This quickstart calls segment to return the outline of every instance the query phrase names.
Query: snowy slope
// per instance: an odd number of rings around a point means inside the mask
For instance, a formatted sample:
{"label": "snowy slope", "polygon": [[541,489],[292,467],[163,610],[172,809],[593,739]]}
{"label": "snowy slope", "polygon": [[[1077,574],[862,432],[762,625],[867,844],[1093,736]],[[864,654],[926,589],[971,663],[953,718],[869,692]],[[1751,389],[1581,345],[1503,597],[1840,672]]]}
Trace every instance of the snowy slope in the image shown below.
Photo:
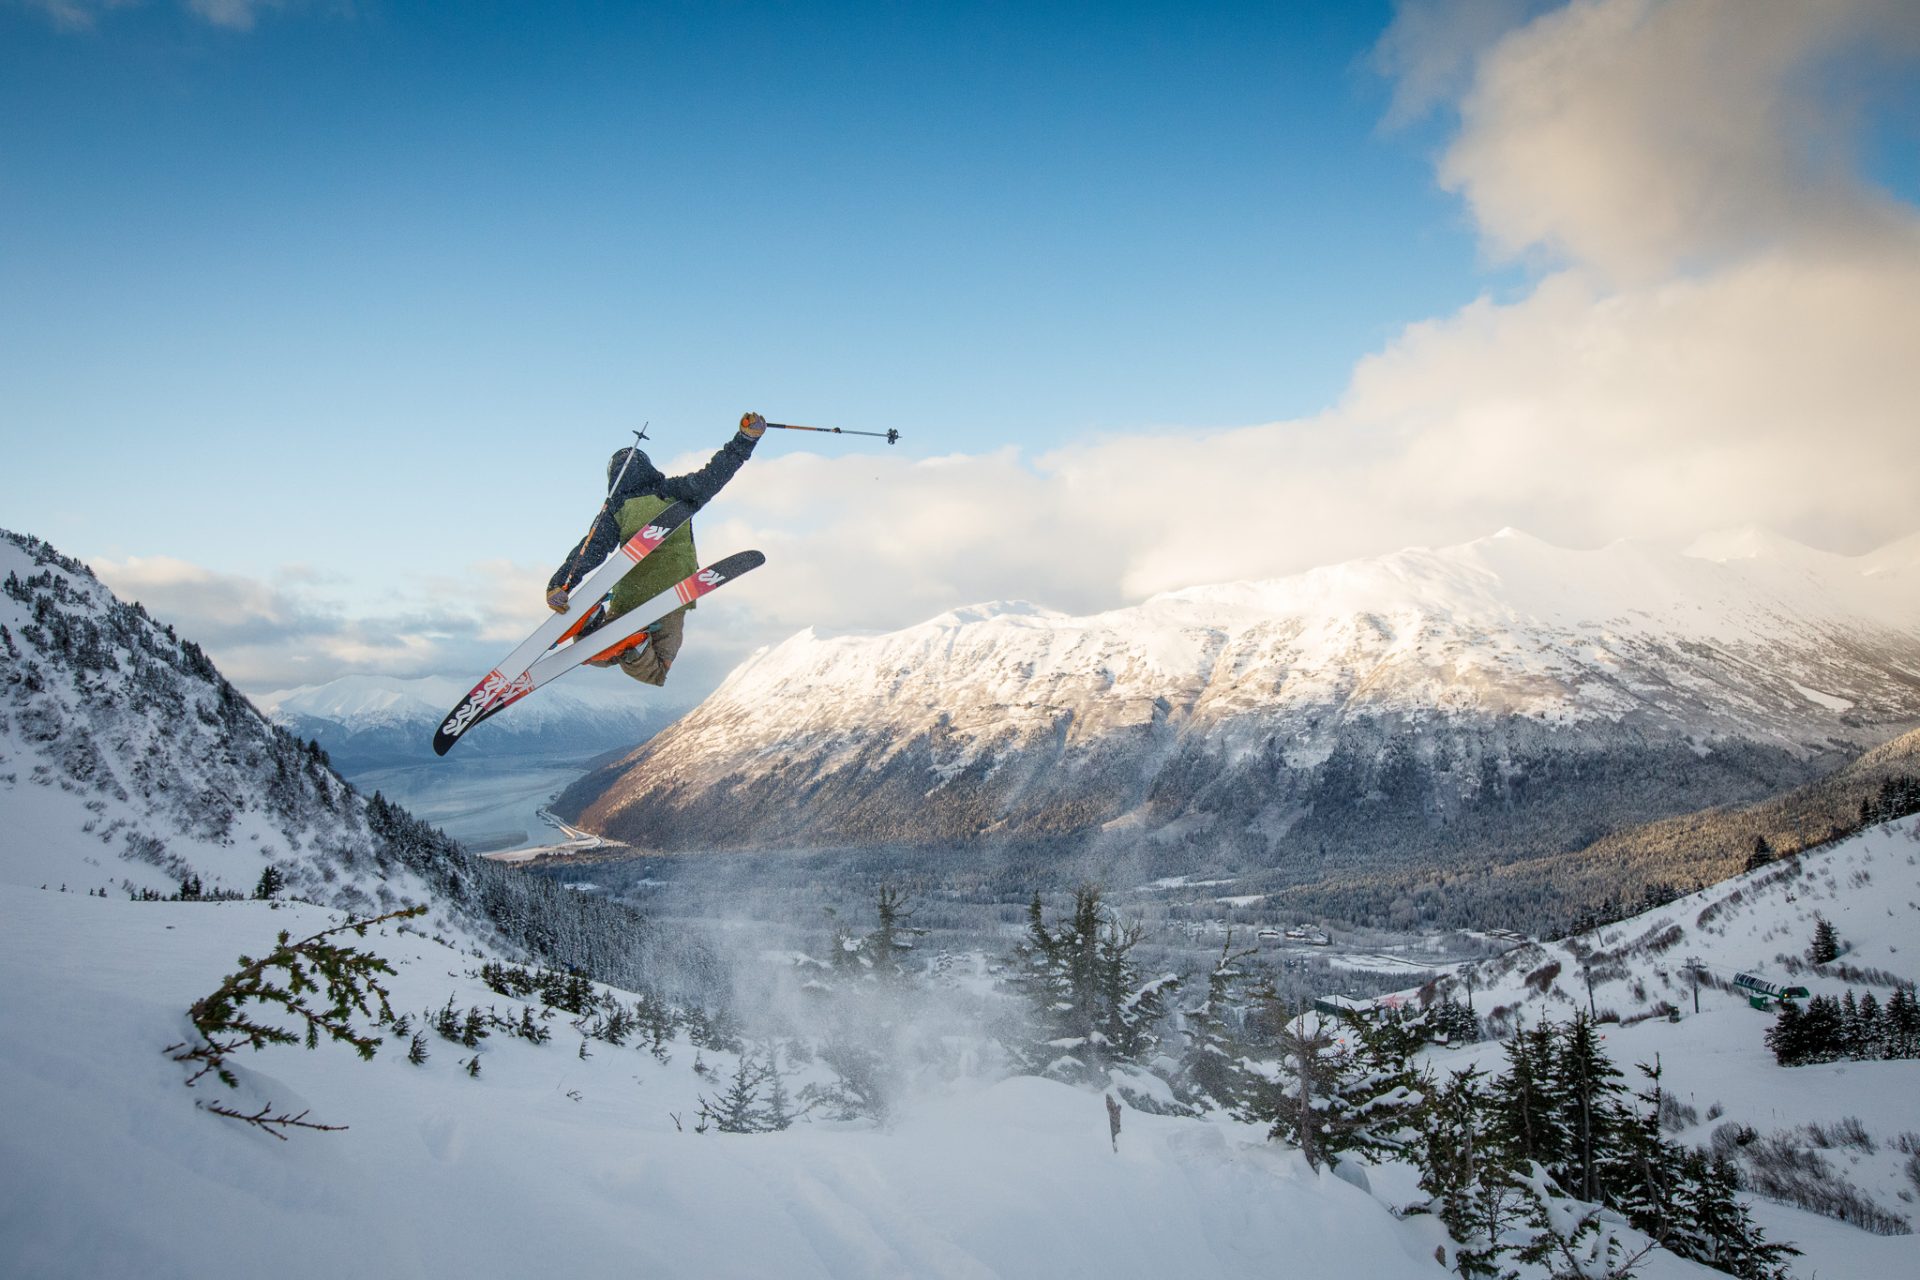
{"label": "snowy slope", "polygon": [[347,909],[367,911],[429,900],[430,888],[414,870],[393,862],[368,828],[362,802],[303,745],[268,723],[193,646],[112,595],[85,567],[57,556],[50,547],[0,536],[0,659],[0,829],[6,833],[0,883],[66,883],[75,890],[171,892],[196,875],[206,891],[251,892],[268,864],[280,869],[288,891]]}
{"label": "snowy slope", "polygon": [[[1604,928],[1557,942],[1530,943],[1442,978],[1434,992],[1472,1003],[1496,1038],[1521,1024],[1568,1021],[1577,1009],[1594,1009],[1611,1024],[1603,1027],[1608,1054],[1639,1088],[1633,1063],[1661,1061],[1666,1090],[1695,1113],[1676,1135],[1690,1145],[1709,1146],[1717,1128],[1745,1125],[1761,1136],[1779,1135],[1820,1157],[1882,1209],[1920,1226],[1920,1190],[1898,1141],[1920,1145],[1920,1060],[1839,1062],[1791,1067],[1778,1066],[1763,1040],[1774,1016],[1753,1008],[1731,980],[1741,973],[1839,998],[1848,988],[1885,1002],[1897,981],[1910,984],[1920,975],[1920,815],[1871,827],[1836,843],[1764,867]],[[1844,949],[1835,964],[1814,967],[1805,956],[1818,917],[1834,923]],[[1497,1043],[1432,1054],[1432,1065],[1443,1071],[1475,1063],[1496,1070],[1503,1060]],[[1856,1246],[1909,1270],[1920,1267],[1920,1235]],[[1811,1123],[1831,1132],[1849,1118],[1860,1120],[1873,1149],[1821,1141],[1803,1127]],[[1810,1229],[1844,1240],[1861,1234],[1838,1224]],[[1702,969],[1697,1014],[1689,965]],[[1810,1228],[1802,1224],[1776,1233],[1795,1239]],[[1872,1274],[1822,1267],[1819,1274]]]}
{"label": "snowy slope", "polygon": [[[1697,960],[1722,988],[1738,973],[1751,973],[1782,985],[1803,985],[1815,994],[1839,995],[1847,984],[1844,968],[1920,978],[1920,816],[1877,825],[1794,858],[1782,859],[1598,930],[1557,941],[1530,943],[1466,970],[1456,980],[1473,982],[1475,1004],[1485,1016],[1537,1020],[1545,1010],[1561,1016],[1587,1001],[1583,970],[1592,970],[1594,1004],[1630,1019],[1673,1005],[1691,1010],[1692,986],[1683,966]],[[1821,971],[1804,957],[1818,915],[1834,923],[1845,946],[1839,961]],[[1744,995],[1703,986],[1702,1007],[1746,1007]],[[1543,991],[1526,979],[1556,962],[1561,972]],[[1861,993],[1871,985],[1885,998],[1887,983],[1852,981]]]}
{"label": "snowy slope", "polygon": [[[338,1046],[247,1054],[237,1096],[207,1081],[189,1092],[162,1049],[185,1034],[182,1010],[230,970],[235,951],[326,926],[327,913],[299,906],[131,903],[0,886],[1,1068],[11,1099],[0,1128],[0,1274],[42,1277],[627,1275],[720,1278],[1271,1276],[1279,1265],[1309,1273],[1387,1278],[1435,1275],[1423,1226],[1401,1226],[1362,1192],[1235,1128],[1129,1113],[1115,1155],[1100,1095],[1034,1079],[966,1082],[911,1107],[888,1132],[819,1121],[756,1136],[691,1132],[699,1097],[719,1093],[682,1040],[664,1065],[639,1048],[597,1044],[584,1062],[563,1017],[545,1047],[497,1035],[483,1043],[478,1079],[460,1069],[468,1052],[434,1038],[427,1064],[413,1067],[393,1045],[365,1064]],[[474,1004],[519,1010],[467,975],[474,962],[415,935],[382,933],[365,944],[396,964],[395,1010]],[[302,1109],[346,1133],[296,1133],[288,1143],[194,1109],[201,1098]],[[728,1073],[730,1055],[704,1054],[704,1065]]]}
{"label": "snowy slope", "polygon": [[[832,843],[969,840],[981,835],[1158,832],[1271,859],[1372,857],[1387,843],[1412,859],[1494,845],[1576,847],[1613,825],[1765,794],[1811,777],[1920,720],[1920,569],[1894,547],[1864,558],[1832,556],[1748,530],[1703,540],[1686,555],[1631,541],[1575,552],[1511,531],[1452,548],[1410,550],[1281,579],[1180,590],[1110,614],[1074,618],[1023,604],[978,605],[881,637],[825,637],[806,631],[745,664],[701,706],[569,797],[587,824],[641,845]],[[1566,785],[1580,780],[1577,812]]]}
{"label": "snowy slope", "polygon": [[487,864],[390,803],[358,793],[329,768],[321,753],[270,722],[215,669],[199,648],[112,595],[87,569],[38,541],[0,532],[0,883],[112,894],[174,893],[192,879],[205,894],[251,894],[269,866],[279,873],[283,894],[366,915],[419,903],[432,908],[425,926],[440,936],[514,950],[525,948],[609,977],[630,974],[654,960],[653,942],[632,913]]}

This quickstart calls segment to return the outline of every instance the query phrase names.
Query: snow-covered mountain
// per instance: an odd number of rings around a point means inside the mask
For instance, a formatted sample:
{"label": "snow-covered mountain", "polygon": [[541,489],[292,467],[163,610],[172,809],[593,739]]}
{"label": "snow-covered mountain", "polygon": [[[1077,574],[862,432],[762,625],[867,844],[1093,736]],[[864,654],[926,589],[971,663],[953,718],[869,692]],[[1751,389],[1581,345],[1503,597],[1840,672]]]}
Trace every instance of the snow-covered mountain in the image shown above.
{"label": "snow-covered mountain", "polygon": [[[318,741],[348,775],[370,768],[437,761],[430,748],[434,728],[471,685],[446,677],[397,677],[355,674],[321,684],[281,690],[254,698],[258,707],[297,735]],[[551,686],[461,740],[461,757],[588,757],[641,742],[660,722],[649,701],[619,674],[585,672]]]}
{"label": "snow-covered mountain", "polygon": [[995,837],[1096,839],[1164,850],[1186,843],[1254,865],[1293,865],[1300,870],[1578,847],[1619,824],[1765,795],[1815,776],[1920,721],[1920,540],[1859,557],[1832,556],[1752,529],[1706,538],[1684,552],[1633,541],[1570,551],[1511,530],[1457,547],[1409,550],[1278,579],[1180,590],[1110,613],[1078,618],[1015,602],[966,607],[890,635],[829,637],[806,631],[745,663],[704,703],[624,760],[582,780],[561,802],[586,825],[642,846],[669,848],[961,843]]}
{"label": "snow-covered mountain", "polygon": [[250,895],[272,867],[284,894],[362,915],[420,904],[431,909],[423,925],[450,939],[482,943],[511,953],[532,951],[604,975],[635,974],[653,945],[635,914],[487,863],[393,804],[363,796],[335,773],[320,750],[267,719],[219,673],[199,647],[112,594],[87,568],[39,541],[0,530],[0,883],[127,895],[175,893],[190,882],[205,896]]}

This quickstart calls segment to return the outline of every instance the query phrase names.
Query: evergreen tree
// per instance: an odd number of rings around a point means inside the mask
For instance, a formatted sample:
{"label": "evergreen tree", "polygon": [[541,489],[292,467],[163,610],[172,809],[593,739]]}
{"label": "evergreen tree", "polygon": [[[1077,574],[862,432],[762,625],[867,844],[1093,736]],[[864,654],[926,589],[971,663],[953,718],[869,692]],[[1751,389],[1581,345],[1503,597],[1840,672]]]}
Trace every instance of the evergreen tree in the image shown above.
{"label": "evergreen tree", "polygon": [[1842,1059],[1855,1060],[1865,1057],[1860,1012],[1853,989],[1849,987],[1845,992],[1842,1001],[1836,1037],[1837,1056]]}
{"label": "evergreen tree", "polygon": [[1816,915],[1816,923],[1809,950],[1809,957],[1815,965],[1830,963],[1837,959],[1839,952],[1838,935],[1832,923],[1823,916]]}
{"label": "evergreen tree", "polygon": [[1171,974],[1144,980],[1131,954],[1141,937],[1139,929],[1122,925],[1103,910],[1099,888],[1085,884],[1076,891],[1072,913],[1066,922],[1049,928],[1037,893],[1030,906],[1028,934],[1015,949],[1006,986],[1026,998],[1029,1020],[1024,1043],[1012,1047],[1028,1071],[1086,1083],[1104,1078],[1110,1064],[1140,1060],[1156,1045],[1155,1027],[1178,980]]}
{"label": "evergreen tree", "polygon": [[711,1103],[701,1095],[699,1115],[723,1133],[753,1133],[765,1131],[765,1117],[758,1093],[770,1074],[767,1069],[755,1063],[750,1055],[742,1053],[727,1089],[716,1102]]}
{"label": "evergreen tree", "polygon": [[1413,1065],[1414,1056],[1432,1037],[1429,1016],[1389,1010],[1370,1016],[1349,1013],[1342,1018],[1347,1030],[1347,1060],[1338,1087],[1343,1109],[1350,1118],[1342,1137],[1340,1150],[1353,1150],[1380,1159],[1403,1153],[1418,1136],[1412,1124],[1432,1080]]}
{"label": "evergreen tree", "polygon": [[1901,1059],[1920,1057],[1920,1006],[1916,1006],[1915,991],[1911,985],[1897,986],[1887,1004],[1884,1020],[1885,1053],[1887,1057]]}
{"label": "evergreen tree", "polygon": [[1583,1010],[1577,1012],[1560,1039],[1554,1059],[1550,1095],[1561,1128],[1568,1140],[1566,1162],[1551,1171],[1572,1196],[1589,1204],[1602,1200],[1601,1166],[1605,1147],[1615,1139],[1616,1099],[1623,1089],[1621,1073],[1599,1048],[1592,1021]]}
{"label": "evergreen tree", "polygon": [[1551,1024],[1544,1022],[1532,1029],[1519,1028],[1505,1046],[1506,1071],[1495,1080],[1491,1089],[1493,1112],[1492,1129],[1499,1147],[1516,1170],[1534,1162],[1550,1167],[1564,1163],[1569,1143],[1554,1106],[1551,1091],[1554,1062],[1554,1035]]}
{"label": "evergreen tree", "polygon": [[1755,834],[1752,848],[1743,869],[1750,872],[1765,866],[1773,860],[1774,852],[1763,834]]}
{"label": "evergreen tree", "polygon": [[1502,1266],[1503,1238],[1520,1217],[1524,1203],[1487,1128],[1493,1103],[1482,1071],[1471,1069],[1453,1074],[1445,1084],[1431,1087],[1417,1117],[1421,1141],[1409,1153],[1420,1174],[1420,1188],[1430,1197],[1427,1208],[1441,1218],[1454,1242],[1453,1270],[1465,1280],[1490,1280],[1515,1274]]}
{"label": "evergreen tree", "polygon": [[1600,1155],[1601,1181],[1606,1189],[1606,1203],[1622,1212],[1635,1228],[1670,1246],[1677,1227],[1678,1193],[1685,1176],[1685,1152],[1667,1139],[1660,1125],[1664,1101],[1658,1057],[1652,1066],[1636,1064],[1647,1080],[1647,1088],[1637,1095],[1639,1107],[1622,1107],[1614,1118],[1612,1139]]}
{"label": "evergreen tree", "polygon": [[770,1043],[766,1049],[767,1098],[761,1114],[762,1131],[783,1131],[790,1127],[796,1117],[779,1065],[778,1045]]}
{"label": "evergreen tree", "polygon": [[1541,1166],[1533,1165],[1517,1179],[1529,1202],[1525,1242],[1515,1252],[1520,1261],[1546,1267],[1553,1280],[1631,1280],[1635,1268],[1656,1246],[1656,1241],[1631,1241],[1609,1222],[1603,1206],[1565,1195],[1556,1179]]}
{"label": "evergreen tree", "polygon": [[1478,1018],[1470,1006],[1456,1001],[1449,997],[1428,1011],[1432,1038],[1437,1042],[1456,1046],[1477,1042],[1483,1038]]}
{"label": "evergreen tree", "polygon": [[1779,1006],[1774,1023],[1766,1032],[1765,1041],[1780,1066],[1796,1066],[1807,1060],[1803,1013],[1798,1004],[1791,1000],[1783,1000]]}
{"label": "evergreen tree", "polygon": [[1263,1088],[1253,1106],[1253,1118],[1270,1123],[1269,1137],[1297,1147],[1316,1171],[1346,1149],[1354,1120],[1342,1090],[1350,1064],[1332,1024],[1311,1013],[1287,1018],[1275,1040],[1280,1054],[1280,1075]]}
{"label": "evergreen tree", "polygon": [[1678,1224],[1668,1246],[1681,1255],[1743,1280],[1792,1280],[1787,1260],[1800,1252],[1788,1244],[1767,1242],[1737,1194],[1737,1173],[1727,1158],[1691,1151],[1683,1154],[1682,1175],[1677,1187],[1675,1214]]}
{"label": "evergreen tree", "polygon": [[1230,932],[1210,973],[1204,998],[1183,1011],[1185,1045],[1175,1083],[1177,1094],[1199,1107],[1241,1114],[1257,1092],[1257,1082],[1244,1065],[1240,1025],[1245,1011],[1240,989],[1246,975],[1241,963],[1256,952],[1252,949],[1234,951]]}
{"label": "evergreen tree", "polygon": [[1799,1039],[1803,1047],[1800,1063],[1822,1063],[1834,1061],[1841,1055],[1842,1013],[1839,1002],[1830,996],[1814,996],[1809,1000],[1801,1020]]}
{"label": "evergreen tree", "polygon": [[282,892],[285,886],[285,875],[276,867],[270,864],[263,869],[252,895],[257,899],[270,899]]}

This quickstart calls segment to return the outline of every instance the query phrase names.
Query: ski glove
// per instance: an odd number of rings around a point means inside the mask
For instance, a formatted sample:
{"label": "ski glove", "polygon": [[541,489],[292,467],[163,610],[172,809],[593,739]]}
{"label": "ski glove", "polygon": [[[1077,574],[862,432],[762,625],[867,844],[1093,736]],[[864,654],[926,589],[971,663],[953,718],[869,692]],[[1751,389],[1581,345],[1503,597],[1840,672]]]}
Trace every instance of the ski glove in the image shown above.
{"label": "ski glove", "polygon": [[569,591],[563,587],[554,587],[546,594],[546,604],[554,613],[565,613],[569,604]]}
{"label": "ski glove", "polygon": [[763,435],[766,428],[766,421],[764,417],[757,413],[750,412],[743,415],[740,421],[739,427],[740,433],[752,439],[757,440]]}

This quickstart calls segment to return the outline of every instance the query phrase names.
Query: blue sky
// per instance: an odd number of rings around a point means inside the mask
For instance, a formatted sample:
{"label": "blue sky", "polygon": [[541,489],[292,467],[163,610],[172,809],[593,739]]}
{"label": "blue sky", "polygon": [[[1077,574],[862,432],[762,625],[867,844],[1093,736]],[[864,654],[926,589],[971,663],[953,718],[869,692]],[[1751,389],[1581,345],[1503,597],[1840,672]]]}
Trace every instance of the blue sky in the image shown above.
{"label": "blue sky", "polygon": [[[238,569],[264,572],[283,551],[271,533],[236,549],[231,531],[285,522],[288,483],[320,499],[355,493],[381,510],[353,536],[358,556],[407,558],[418,541],[446,535],[447,499],[565,505],[581,486],[564,482],[647,418],[667,448],[707,447],[748,406],[792,420],[904,431],[909,452],[1054,447],[1090,430],[1231,425],[1311,413],[1335,398],[1353,361],[1414,316],[1466,301],[1481,285],[1470,227],[1432,180],[1419,135],[1381,136],[1387,85],[1365,65],[1386,5],[444,5],[268,10],[241,31],[156,3],[101,12],[88,30],[64,30],[33,9],[2,9],[0,92],[9,192],[0,208],[8,398],[32,472],[89,480],[9,491],[10,518],[87,552],[160,550]],[[89,508],[103,486],[130,520],[105,528]],[[196,511],[161,492],[183,484],[221,496]]]}
{"label": "blue sky", "polygon": [[[1916,105],[1903,14],[1871,0],[1844,41],[1780,20],[1778,45],[1752,41],[1753,82],[1848,145],[1834,202],[1811,199],[1833,165],[1797,154],[1790,127],[1758,141],[1789,156],[1781,191],[1763,164],[1721,175],[1751,216],[1679,190],[1669,227],[1632,202],[1572,198],[1703,168],[1650,124],[1612,154],[1592,115],[1632,111],[1637,84],[1542,103],[1527,49],[1590,50],[1574,12],[1533,4],[398,4],[17,0],[0,6],[0,423],[7,442],[0,520],[102,564],[215,637],[283,638],[304,671],[463,669],[519,623],[509,604],[558,559],[593,509],[604,455],[649,418],[662,462],[697,460],[747,407],[789,420],[904,432],[902,445],[773,437],[707,523],[803,562],[741,610],[715,661],[802,625],[897,626],[966,599],[1027,594],[1067,608],[1100,607],[1190,579],[1269,572],[1524,522],[1571,541],[1684,530],[1673,501],[1601,504],[1585,515],[1501,467],[1412,495],[1371,467],[1383,456],[1424,475],[1476,448],[1505,376],[1557,358],[1528,346],[1677,287],[1756,288],[1757,253],[1850,238],[1875,207],[1911,216]],[[1688,85],[1687,30],[1721,20],[1695,0],[1607,0],[1590,13],[1632,12],[1601,34],[1687,117],[1734,163],[1754,144],[1739,86]],[[1226,496],[1195,553],[1115,543],[1130,510],[1205,505],[1226,475],[1273,484]],[[1831,496],[1781,517],[1788,530],[1852,551],[1910,527],[1911,508],[1865,522]],[[293,678],[234,639],[235,661],[257,688]],[[1701,407],[1635,400],[1614,421],[1685,417]],[[978,530],[1011,507],[1018,562]],[[1418,88],[1433,108],[1387,129],[1391,101]],[[1532,146],[1594,166],[1539,178]],[[1857,409],[1864,451],[1884,429],[1871,404]],[[1541,403],[1529,439],[1552,436],[1563,415]],[[1779,474],[1794,474],[1795,436],[1783,425]],[[1822,70],[1824,93],[1788,73]],[[1760,340],[1733,356],[1768,363]]]}

